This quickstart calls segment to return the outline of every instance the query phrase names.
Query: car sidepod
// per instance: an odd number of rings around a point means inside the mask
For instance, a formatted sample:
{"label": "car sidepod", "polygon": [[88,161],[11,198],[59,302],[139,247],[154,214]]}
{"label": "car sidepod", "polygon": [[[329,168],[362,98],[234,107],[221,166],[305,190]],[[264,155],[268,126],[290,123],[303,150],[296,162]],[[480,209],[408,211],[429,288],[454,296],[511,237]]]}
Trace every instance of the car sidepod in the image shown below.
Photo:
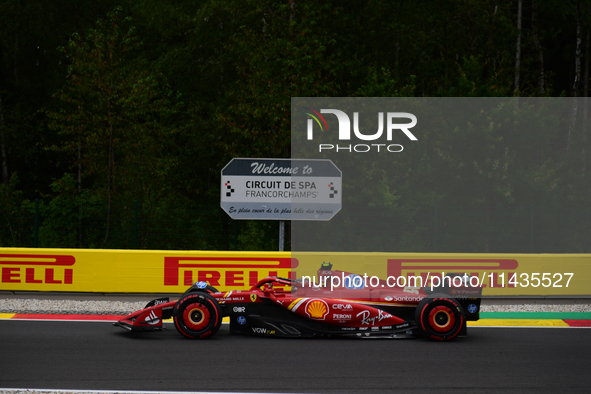
{"label": "car sidepod", "polygon": [[413,337],[415,326],[411,320],[402,319],[383,310],[369,306],[348,301],[312,298],[288,300],[283,304],[263,297],[260,303],[245,303],[225,305],[226,310],[230,319],[230,331],[235,334],[254,335],[269,337],[317,337],[340,336],[369,337],[398,337],[402,338]]}

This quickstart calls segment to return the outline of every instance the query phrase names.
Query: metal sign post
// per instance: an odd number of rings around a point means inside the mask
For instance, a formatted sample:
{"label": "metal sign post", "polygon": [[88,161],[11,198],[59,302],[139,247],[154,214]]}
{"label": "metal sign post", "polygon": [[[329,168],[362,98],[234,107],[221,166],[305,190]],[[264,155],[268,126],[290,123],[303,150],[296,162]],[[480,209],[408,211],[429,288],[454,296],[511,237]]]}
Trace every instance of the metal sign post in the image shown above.
{"label": "metal sign post", "polygon": [[279,222],[279,251],[284,251],[284,233],[285,221],[281,220]]}

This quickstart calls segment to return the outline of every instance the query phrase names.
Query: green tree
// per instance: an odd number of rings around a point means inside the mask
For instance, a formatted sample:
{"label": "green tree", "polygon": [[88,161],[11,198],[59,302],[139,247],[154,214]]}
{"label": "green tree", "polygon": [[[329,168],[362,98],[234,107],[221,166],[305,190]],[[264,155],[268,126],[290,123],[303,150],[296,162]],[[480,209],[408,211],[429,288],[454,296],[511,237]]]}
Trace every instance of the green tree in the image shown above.
{"label": "green tree", "polygon": [[0,246],[6,246],[15,247],[32,245],[31,241],[33,233],[33,216],[28,214],[27,209],[23,209],[23,193],[19,188],[19,180],[16,174],[13,173],[7,185],[0,183]]}
{"label": "green tree", "polygon": [[125,16],[121,8],[117,8],[104,20],[100,20],[96,29],[90,29],[83,39],[78,33],[73,35],[67,48],[61,48],[70,63],[65,87],[54,95],[60,102],[58,109],[48,111],[51,128],[58,131],[63,140],[53,146],[55,150],[67,152],[78,169],[78,190],[89,188],[100,194],[107,205],[105,233],[103,246],[108,242],[111,224],[113,203],[115,199],[140,199],[147,202],[154,200],[166,192],[166,176],[174,167],[177,160],[169,154],[168,146],[173,144],[175,132],[174,117],[181,105],[170,89],[160,81],[159,75],[148,72],[137,51],[142,47],[129,18]]}
{"label": "green tree", "polygon": [[40,192],[47,193],[50,189],[48,180],[61,177],[66,168],[63,154],[44,150],[46,146],[55,143],[56,133],[48,128],[41,109],[52,101],[52,94],[62,86],[65,67],[59,61],[60,55],[56,49],[75,31],[84,36],[85,32],[97,19],[115,6],[116,1],[106,0],[99,3],[87,0],[74,1],[58,0],[49,2],[41,0],[22,1],[18,0],[7,0],[0,2],[0,145],[4,142],[4,147],[0,146],[0,170],[5,184],[15,172],[19,175],[24,198],[35,198]]}

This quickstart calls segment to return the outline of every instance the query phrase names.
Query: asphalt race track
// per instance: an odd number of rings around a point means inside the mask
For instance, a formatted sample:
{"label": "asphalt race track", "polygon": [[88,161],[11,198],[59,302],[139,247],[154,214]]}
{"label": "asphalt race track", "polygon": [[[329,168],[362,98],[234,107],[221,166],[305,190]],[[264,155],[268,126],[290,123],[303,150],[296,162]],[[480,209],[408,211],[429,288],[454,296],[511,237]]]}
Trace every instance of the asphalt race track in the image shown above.
{"label": "asphalt race track", "polygon": [[469,337],[446,343],[439,343],[423,340],[351,339],[277,339],[229,335],[226,324],[213,339],[200,341],[183,339],[170,323],[164,332],[133,335],[108,323],[18,321],[0,320],[0,388],[58,389],[64,390],[203,391],[341,393],[384,393],[391,392],[418,393],[475,392],[484,393],[511,392],[520,393],[591,392],[591,328],[470,328]]}

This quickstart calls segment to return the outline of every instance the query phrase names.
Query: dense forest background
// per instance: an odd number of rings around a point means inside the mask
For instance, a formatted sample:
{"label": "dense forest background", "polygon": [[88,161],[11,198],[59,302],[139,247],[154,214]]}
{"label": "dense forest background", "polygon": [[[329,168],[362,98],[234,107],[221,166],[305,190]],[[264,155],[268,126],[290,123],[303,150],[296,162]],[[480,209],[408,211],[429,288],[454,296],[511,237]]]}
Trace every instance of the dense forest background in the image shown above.
{"label": "dense forest background", "polygon": [[[219,208],[219,171],[233,157],[290,157],[290,97],[588,97],[591,37],[591,2],[580,0],[336,0],[231,0],[177,1],[1,0],[0,9],[0,246],[250,250],[277,250],[277,222],[234,222]],[[515,160],[526,162],[528,157],[484,161],[487,168],[463,168],[460,179],[446,186],[439,181],[449,175],[450,165],[424,167],[421,177],[399,177],[392,215],[406,217],[406,227],[400,224],[389,251],[514,252],[590,252],[591,194],[587,128],[575,135],[562,128],[530,148],[536,152],[534,165],[518,167]],[[471,163],[471,141],[450,133],[448,143],[464,147],[442,161]],[[495,199],[461,197],[462,190],[500,185]],[[497,168],[515,164],[522,173],[506,182],[493,182]],[[482,135],[490,150],[511,143]],[[412,238],[420,227],[422,239]],[[338,218],[330,225],[338,232]],[[434,194],[429,185],[441,185]],[[519,239],[519,247],[506,240]],[[587,116],[587,105],[578,110]]]}

